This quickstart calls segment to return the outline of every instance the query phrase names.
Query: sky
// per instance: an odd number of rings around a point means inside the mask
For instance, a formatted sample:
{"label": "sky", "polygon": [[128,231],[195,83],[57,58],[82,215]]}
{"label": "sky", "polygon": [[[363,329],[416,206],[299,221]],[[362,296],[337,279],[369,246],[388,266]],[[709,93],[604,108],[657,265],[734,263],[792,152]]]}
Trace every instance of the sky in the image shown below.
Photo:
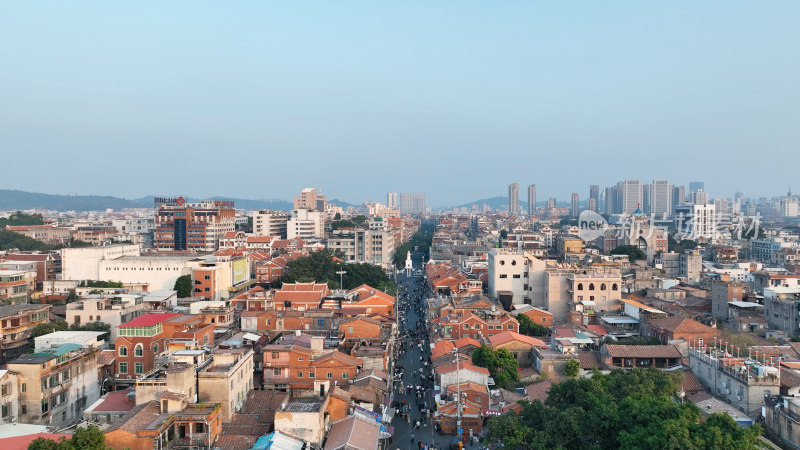
{"label": "sky", "polygon": [[528,184],[537,184],[539,200],[552,196],[566,200],[571,191],[588,197],[588,184],[610,185],[627,178],[668,179],[677,184],[703,180],[711,196],[730,197],[737,189],[752,197],[782,195],[791,187],[800,192],[796,168],[800,162],[800,26],[800,2],[690,1],[655,2],[577,1],[269,1],[208,2],[195,0],[163,2],[4,2],[0,7],[0,188],[48,193],[113,195],[132,199],[152,194],[290,199],[304,187],[317,187],[329,197],[355,203],[386,200],[386,192],[423,192],[431,206],[455,205],[507,193],[508,183],[519,182],[522,201]]}

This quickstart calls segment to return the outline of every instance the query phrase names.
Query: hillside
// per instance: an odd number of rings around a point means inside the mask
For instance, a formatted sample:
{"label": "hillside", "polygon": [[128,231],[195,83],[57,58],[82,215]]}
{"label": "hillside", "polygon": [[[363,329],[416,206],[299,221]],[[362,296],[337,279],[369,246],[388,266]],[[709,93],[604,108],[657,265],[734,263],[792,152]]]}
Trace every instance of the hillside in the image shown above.
{"label": "hillside", "polygon": [[0,189],[0,210],[16,210],[39,209],[62,211],[91,211],[104,210],[109,208],[117,210],[128,208],[139,208],[148,206],[135,201],[111,196],[77,195],[73,196],[36,193],[14,190]]}

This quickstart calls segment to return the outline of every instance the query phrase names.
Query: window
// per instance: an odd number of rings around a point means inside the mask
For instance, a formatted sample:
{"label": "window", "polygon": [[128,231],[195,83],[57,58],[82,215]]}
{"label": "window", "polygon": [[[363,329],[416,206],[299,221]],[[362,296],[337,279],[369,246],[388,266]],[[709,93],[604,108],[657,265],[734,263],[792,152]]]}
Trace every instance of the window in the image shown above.
{"label": "window", "polygon": [[515,325],[513,323],[509,323],[507,326],[508,331],[509,330],[513,330],[515,329]]}
{"label": "window", "polygon": [[119,349],[119,356],[127,356],[127,347],[125,346],[120,346]]}
{"label": "window", "polygon": [[274,359],[279,359],[279,353],[277,352],[271,352],[271,359],[276,360]]}
{"label": "window", "polygon": [[351,334],[351,336],[354,332],[354,328],[353,326],[349,326],[348,329],[348,334]]}
{"label": "window", "polygon": [[322,327],[326,326],[325,325],[325,323],[324,319],[317,319],[317,326]]}
{"label": "window", "polygon": [[594,291],[595,289],[595,285],[592,283],[589,284],[589,289],[590,291]]}
{"label": "window", "polygon": [[501,274],[500,273],[499,278],[504,279],[508,278],[507,277],[507,274]]}
{"label": "window", "polygon": [[3,384],[1,388],[0,386],[0,395],[5,396],[9,395],[9,390],[10,384],[6,383],[8,384]]}
{"label": "window", "polygon": [[332,373],[330,372],[326,372],[328,373],[326,375],[328,379],[332,378]]}
{"label": "window", "polygon": [[348,378],[348,374],[347,372],[343,372],[342,375],[342,379],[346,379]]}
{"label": "window", "polygon": [[127,362],[120,362],[119,364],[119,368],[118,373],[121,374],[127,374],[128,370],[127,366]]}
{"label": "window", "polygon": [[26,415],[27,413],[27,405],[20,405],[21,410],[20,411],[21,415]]}
{"label": "window", "polygon": [[195,429],[196,433],[203,433],[205,432],[204,427],[204,423],[199,423],[199,422],[195,424]]}
{"label": "window", "polygon": [[49,412],[49,402],[47,399],[43,399],[41,405],[41,412],[43,415]]}
{"label": "window", "polygon": [[521,277],[520,274],[513,274],[513,278],[515,279],[519,279]]}
{"label": "window", "polygon": [[477,323],[473,325],[473,329],[477,330],[481,329],[481,325]]}
{"label": "window", "polygon": [[618,286],[615,282],[613,285],[612,283],[612,291],[616,291],[618,290]]}
{"label": "window", "polygon": [[203,339],[204,343],[204,345],[208,345],[209,340],[208,335],[205,335]]}
{"label": "window", "polygon": [[27,391],[26,387],[26,383],[21,383],[21,392],[24,393]]}
{"label": "window", "polygon": [[156,342],[153,346],[153,350],[154,354],[158,354],[159,350],[159,346]]}
{"label": "window", "polygon": [[579,283],[577,287],[577,290],[583,290],[583,284],[581,283]]}
{"label": "window", "polygon": [[469,324],[465,323],[464,325],[463,323],[463,328],[464,330],[468,330],[469,328]]}
{"label": "window", "polygon": [[309,378],[315,378],[315,372],[309,372]]}
{"label": "window", "polygon": [[600,290],[604,290],[603,291],[607,289],[607,287],[605,283],[602,283],[600,287]]}
{"label": "window", "polygon": [[143,367],[143,363],[139,362],[135,362],[137,363],[134,363],[134,370],[135,374],[139,375],[144,373]]}
{"label": "window", "polygon": [[302,371],[298,371],[297,373],[297,377],[299,378],[303,378],[303,373]]}
{"label": "window", "polygon": [[134,356],[137,357],[142,357],[143,355],[143,345],[141,344],[136,344],[134,351]]}

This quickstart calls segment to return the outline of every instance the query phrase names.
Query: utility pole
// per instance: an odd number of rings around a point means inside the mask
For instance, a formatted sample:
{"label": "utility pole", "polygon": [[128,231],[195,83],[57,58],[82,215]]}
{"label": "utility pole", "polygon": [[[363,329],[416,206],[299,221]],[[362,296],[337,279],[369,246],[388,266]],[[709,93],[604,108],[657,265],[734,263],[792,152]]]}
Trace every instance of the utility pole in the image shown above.
{"label": "utility pole", "polygon": [[347,272],[343,270],[340,270],[334,273],[341,275],[340,276],[340,289],[343,290],[344,290],[343,281],[343,275],[347,273]]}
{"label": "utility pole", "polygon": [[456,400],[457,416],[457,435],[460,443],[462,439],[462,409],[461,404],[460,381],[459,358],[459,353],[457,348],[453,349],[456,359],[457,388],[457,396]]}

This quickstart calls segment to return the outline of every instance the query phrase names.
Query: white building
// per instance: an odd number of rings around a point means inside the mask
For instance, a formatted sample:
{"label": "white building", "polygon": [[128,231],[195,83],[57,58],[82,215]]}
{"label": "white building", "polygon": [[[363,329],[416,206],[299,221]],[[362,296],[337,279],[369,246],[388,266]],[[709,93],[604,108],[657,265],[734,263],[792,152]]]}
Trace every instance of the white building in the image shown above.
{"label": "white building", "polygon": [[97,280],[122,282],[123,286],[147,291],[172,290],[179,276],[191,274],[191,268],[199,265],[200,258],[190,256],[179,256],[169,255],[167,256],[126,256],[110,260],[103,260],[99,262],[99,272]]}
{"label": "white building", "polygon": [[705,239],[709,240],[715,238],[717,233],[717,220],[715,204],[686,204],[675,207],[676,217],[676,225],[678,232],[683,234],[690,239]]}
{"label": "white building", "polygon": [[143,301],[143,295],[133,294],[116,294],[112,295],[92,295],[66,305],[66,320],[69,325],[80,325],[92,322],[102,322],[110,325],[109,343],[114,343],[118,334],[117,326],[134,319],[144,314],[146,307]]}
{"label": "white building", "polygon": [[673,188],[669,181],[670,180],[653,180],[650,192],[650,211],[658,218],[662,218],[667,216],[671,213],[673,204]]}
{"label": "white building", "polygon": [[413,215],[422,214],[425,210],[425,195],[416,193],[401,193],[399,197],[399,207],[401,214],[409,214]]}
{"label": "white building", "polygon": [[289,214],[282,211],[259,210],[252,212],[253,224],[253,235],[258,236],[271,236],[276,238],[287,239],[287,223],[289,219]]}
{"label": "white building", "polygon": [[387,268],[391,266],[395,248],[394,233],[391,229],[385,228],[383,229],[340,229],[333,231],[328,241],[327,248],[334,251],[338,250],[344,253],[345,262],[370,263]]}
{"label": "white building", "polygon": [[299,238],[305,240],[321,239],[324,237],[325,213],[318,211],[312,211],[304,209],[293,210],[290,218],[287,223],[287,239]]}
{"label": "white building", "polygon": [[62,280],[100,280],[100,265],[101,261],[112,260],[125,256],[140,256],[140,246],[135,244],[124,244],[99,247],[73,248],[65,248],[61,250],[62,258]]}

